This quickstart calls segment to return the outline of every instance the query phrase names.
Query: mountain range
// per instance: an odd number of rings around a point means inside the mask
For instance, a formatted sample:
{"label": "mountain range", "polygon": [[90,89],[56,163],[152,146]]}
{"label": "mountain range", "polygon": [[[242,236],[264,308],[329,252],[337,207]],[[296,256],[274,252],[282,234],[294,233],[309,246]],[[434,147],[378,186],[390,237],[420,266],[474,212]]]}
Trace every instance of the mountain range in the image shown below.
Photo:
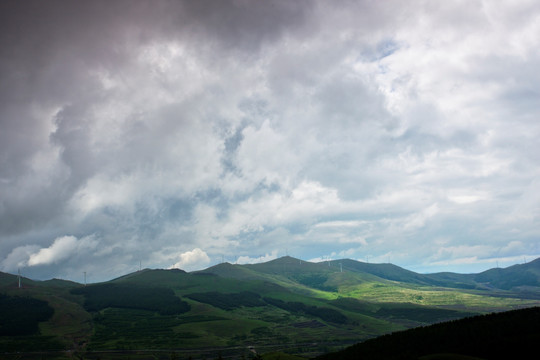
{"label": "mountain range", "polygon": [[[178,269],[145,269],[105,282],[86,285],[59,279],[37,281],[23,278],[19,289],[17,275],[0,273],[0,353],[66,350],[92,358],[111,350],[119,357],[128,354],[131,359],[143,359],[151,352],[155,358],[185,357],[242,356],[279,351],[311,357],[396,331],[478,315],[540,305],[540,259],[506,268],[495,268],[476,274],[439,273],[419,274],[392,264],[375,264],[346,259],[313,263],[286,256],[269,262],[246,265],[222,263],[203,270],[189,273]],[[63,353],[50,353],[62,359]]]}

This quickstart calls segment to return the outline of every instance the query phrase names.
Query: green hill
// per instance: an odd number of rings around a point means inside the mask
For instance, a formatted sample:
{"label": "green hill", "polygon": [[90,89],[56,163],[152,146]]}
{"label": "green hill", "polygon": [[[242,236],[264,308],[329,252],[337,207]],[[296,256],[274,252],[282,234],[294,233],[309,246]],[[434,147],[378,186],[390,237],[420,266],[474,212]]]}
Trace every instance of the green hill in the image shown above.
{"label": "green hill", "polygon": [[347,271],[358,273],[366,273],[371,274],[383,279],[421,285],[441,285],[427,276],[413,272],[392,264],[373,264],[356,261],[348,259],[344,259],[342,260],[336,260],[329,262],[333,266],[342,268]]}
{"label": "green hill", "polygon": [[[0,272],[0,296],[8,299],[11,309],[0,322],[0,327],[10,322],[6,317],[22,313],[29,316],[22,325],[25,330],[21,333],[17,333],[16,328],[11,326],[5,326],[0,341],[0,352],[58,350],[70,349],[77,350],[84,346],[89,341],[92,331],[92,316],[82,306],[82,297],[71,294],[69,290],[81,287],[81,285],[70,281],[55,279],[44,281],[36,281],[21,277],[21,289],[18,285],[18,276]],[[24,308],[29,305],[36,309],[42,309],[33,315]],[[5,312],[7,307],[2,306]]]}
{"label": "green hill", "polygon": [[4,334],[0,339],[0,352],[69,349],[84,353],[88,357],[98,351],[121,351],[133,355],[154,350],[184,350],[190,353],[213,357],[209,350],[247,356],[255,349],[260,352],[283,351],[311,356],[393,332],[486,313],[540,305],[540,289],[537,285],[540,261],[536,260],[530,263],[502,269],[494,269],[478,274],[418,274],[391,264],[370,264],[346,259],[311,264],[288,256],[264,263],[248,265],[222,263],[204,270],[190,273],[181,270],[145,269],[102,283],[85,286],[65,280],[34,281],[23,277],[23,287],[19,290],[17,276],[0,272],[0,294],[9,306],[27,306],[23,298],[43,305],[43,314],[53,309],[52,315],[29,319],[26,334],[10,332],[10,327],[0,325]]}
{"label": "green hill", "polygon": [[497,288],[507,290],[519,287],[540,287],[540,258],[525,264],[519,264],[503,269],[497,268],[488,270],[473,276],[475,281]]}

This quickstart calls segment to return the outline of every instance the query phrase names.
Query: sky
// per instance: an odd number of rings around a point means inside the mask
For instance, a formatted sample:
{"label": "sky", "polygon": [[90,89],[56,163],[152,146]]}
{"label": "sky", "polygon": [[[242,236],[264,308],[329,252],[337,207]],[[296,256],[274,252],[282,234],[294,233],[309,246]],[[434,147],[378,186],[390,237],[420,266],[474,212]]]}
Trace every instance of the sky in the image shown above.
{"label": "sky", "polygon": [[398,1],[211,0],[193,1],[5,1],[0,3],[0,272],[20,273],[34,279],[62,278],[82,282],[85,271],[89,282],[104,281],[144,268],[178,268],[193,272],[225,261],[242,264],[266,261],[286,255],[313,261],[347,258],[374,263],[391,263],[422,273],[445,271],[468,273],[530,261],[540,256],[540,3],[536,0]]}

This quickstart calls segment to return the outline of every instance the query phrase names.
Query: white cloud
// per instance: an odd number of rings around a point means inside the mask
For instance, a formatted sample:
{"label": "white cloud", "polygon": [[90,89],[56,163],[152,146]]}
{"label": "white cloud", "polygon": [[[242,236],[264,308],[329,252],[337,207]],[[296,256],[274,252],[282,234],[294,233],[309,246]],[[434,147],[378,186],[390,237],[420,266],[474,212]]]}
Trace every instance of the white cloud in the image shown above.
{"label": "white cloud", "polygon": [[277,258],[278,256],[278,251],[274,249],[271,253],[267,253],[263,255],[261,255],[257,257],[244,256],[240,256],[236,259],[235,263],[240,264],[253,264],[265,262],[273,260]]}
{"label": "white cloud", "polygon": [[71,255],[76,250],[77,246],[77,239],[73,236],[63,236],[65,237],[58,238],[54,240],[50,247],[41,249],[36,253],[30,255],[28,262],[28,266],[46,265],[58,262],[65,259]]}
{"label": "white cloud", "polygon": [[432,204],[432,205],[418,213],[409,215],[404,221],[403,228],[406,230],[410,230],[419,228],[424,227],[427,221],[431,218],[435,216],[439,211],[438,204]]}
{"label": "white cloud", "polygon": [[261,192],[241,202],[232,205],[228,212],[228,216],[221,218],[217,217],[217,208],[204,204],[199,204],[195,210],[196,228],[200,238],[215,238],[221,236],[232,237],[247,233],[263,231],[267,227],[276,227],[293,224],[300,221],[309,223],[315,220],[317,216],[333,213],[341,208],[346,208],[348,205],[341,202],[335,190],[314,182],[303,182],[291,189],[286,188],[275,192]]}
{"label": "white cloud", "polygon": [[474,194],[455,194],[457,195],[452,195],[448,196],[448,199],[453,202],[459,204],[465,205],[466,204],[470,204],[486,199],[486,195]]}
{"label": "white cloud", "polygon": [[498,252],[499,256],[511,256],[517,254],[526,253],[530,252],[525,247],[524,243],[521,241],[513,240],[515,241],[510,241],[507,245],[503,246]]}
{"label": "white cloud", "polygon": [[463,262],[471,261],[470,259],[486,257],[492,256],[496,252],[496,248],[491,245],[459,245],[453,246],[441,247],[437,252],[432,258],[434,260],[433,263],[443,263],[447,262],[450,263],[454,261],[465,261]]}
{"label": "white cloud", "polygon": [[15,248],[8,254],[6,258],[2,260],[2,271],[15,271],[19,268],[27,266],[29,257],[35,253],[39,250],[39,246],[35,245],[23,245]]}
{"label": "white cloud", "polygon": [[169,268],[177,268],[189,271],[195,269],[201,269],[210,263],[210,259],[206,252],[198,248],[193,249],[193,250],[181,253],[174,257],[179,260]]}
{"label": "white cloud", "polygon": [[34,266],[55,264],[65,260],[74,255],[81,255],[81,252],[95,249],[97,242],[92,235],[90,236],[79,239],[73,236],[64,236],[55,239],[53,243],[48,247],[39,249],[39,251],[30,254],[27,262],[28,266]]}
{"label": "white cloud", "polygon": [[352,220],[348,221],[341,221],[337,220],[339,221],[329,221],[317,223],[315,226],[317,228],[322,228],[331,227],[329,228],[338,227],[358,227],[366,223],[365,221]]}

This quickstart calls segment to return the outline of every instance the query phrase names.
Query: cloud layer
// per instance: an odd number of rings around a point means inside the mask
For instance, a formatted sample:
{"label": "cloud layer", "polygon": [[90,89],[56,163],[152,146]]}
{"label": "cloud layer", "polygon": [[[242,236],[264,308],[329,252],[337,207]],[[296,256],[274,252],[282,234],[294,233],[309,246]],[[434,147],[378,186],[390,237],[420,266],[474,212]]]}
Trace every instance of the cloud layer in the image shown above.
{"label": "cloud layer", "polygon": [[229,1],[1,2],[0,15],[0,271],[14,271],[19,267],[35,278],[63,277],[78,280],[85,270],[97,281],[144,267],[179,267],[191,270],[224,261],[255,262],[287,254],[306,259],[344,257],[394,263],[419,271],[474,271],[540,256],[540,156],[538,150],[540,103],[540,6],[534,1],[449,1],[444,3],[347,1]]}

